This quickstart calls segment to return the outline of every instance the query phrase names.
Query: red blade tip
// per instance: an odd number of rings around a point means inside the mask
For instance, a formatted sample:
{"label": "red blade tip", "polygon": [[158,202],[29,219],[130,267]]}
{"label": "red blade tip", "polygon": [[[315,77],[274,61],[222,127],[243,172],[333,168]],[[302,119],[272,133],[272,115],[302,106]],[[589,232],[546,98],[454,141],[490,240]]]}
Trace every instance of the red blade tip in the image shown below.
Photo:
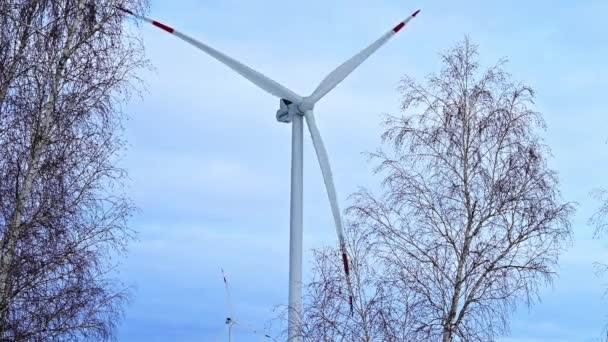
{"label": "red blade tip", "polygon": [[157,27],[161,29],[170,33],[173,33],[174,31],[174,29],[173,28],[162,23],[156,21],[152,21],[152,24]]}
{"label": "red blade tip", "polygon": [[412,17],[416,17],[416,16],[421,10],[420,9],[416,11],[412,14]]}

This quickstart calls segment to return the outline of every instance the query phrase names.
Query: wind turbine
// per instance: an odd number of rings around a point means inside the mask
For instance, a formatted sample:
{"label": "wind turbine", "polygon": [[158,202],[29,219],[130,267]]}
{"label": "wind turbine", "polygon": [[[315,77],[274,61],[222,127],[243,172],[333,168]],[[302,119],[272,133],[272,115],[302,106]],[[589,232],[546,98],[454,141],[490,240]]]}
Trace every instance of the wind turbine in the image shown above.
{"label": "wind turbine", "polygon": [[225,323],[228,327],[228,341],[231,342],[232,340],[232,328],[235,323],[234,318],[232,307],[231,298],[226,276],[223,269],[221,269],[223,279],[225,288],[226,297],[227,313],[227,317],[225,321]]}
{"label": "wind turbine", "polygon": [[324,180],[338,237],[347,285],[350,295],[348,300],[353,313],[352,290],[349,275],[349,267],[343,231],[343,226],[334,183],[327,152],[316,124],[313,111],[316,103],[320,100],[339,84],[361,64],[402,29],[421,11],[416,11],[395,26],[370,45],[336,68],[324,78],[310,96],[303,97],[268,77],[225,54],[165,24],[137,14],[127,9],[116,7],[120,10],[149,23],[191,44],[232,69],[262,89],[280,99],[276,117],[278,121],[292,124],[290,221],[289,288],[288,341],[301,341],[302,285],[302,274],[303,204],[303,122],[305,118],[310,133]]}
{"label": "wind turbine", "polygon": [[235,319],[233,311],[231,296],[226,275],[223,269],[221,269],[225,290],[226,295],[227,317],[225,323],[228,329],[228,341],[232,342],[232,330],[233,326],[237,325],[243,329],[253,334],[257,335],[266,340],[274,340],[271,336],[263,332],[258,331],[255,329]]}

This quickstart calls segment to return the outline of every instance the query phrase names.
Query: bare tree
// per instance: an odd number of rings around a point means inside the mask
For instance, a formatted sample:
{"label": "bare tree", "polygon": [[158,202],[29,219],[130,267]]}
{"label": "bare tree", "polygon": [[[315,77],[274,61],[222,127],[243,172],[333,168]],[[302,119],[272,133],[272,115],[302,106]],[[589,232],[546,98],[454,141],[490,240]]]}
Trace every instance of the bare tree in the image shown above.
{"label": "bare tree", "polygon": [[354,342],[387,341],[417,341],[416,333],[412,330],[417,299],[408,292],[403,292],[386,278],[382,263],[374,254],[374,239],[367,230],[353,223],[345,231],[347,248],[349,255],[354,297],[352,313],[348,300],[349,295],[341,273],[340,252],[338,248],[324,248],[313,250],[313,258],[312,279],[305,286],[305,302],[303,314],[303,338],[307,341],[350,341]]}
{"label": "bare tree", "polygon": [[141,11],[147,6],[146,0],[0,0],[0,340],[5,341],[37,341],[106,340],[112,337],[127,293],[122,285],[114,279],[115,257],[123,251],[131,236],[126,222],[134,208],[121,189],[124,172],[116,166],[117,155],[123,148],[121,103],[127,100],[136,80],[135,71],[146,65],[140,41],[122,27],[123,17],[113,6],[118,5]]}
{"label": "bare tree", "polygon": [[[605,238],[608,231],[608,189],[597,189],[593,191],[592,195],[596,200],[600,201],[600,206],[592,216],[589,221],[590,226],[595,227],[594,238],[599,239]],[[600,277],[608,274],[608,262],[597,261],[595,265],[597,272]],[[603,339],[608,342],[608,323],[604,326],[603,333]],[[606,290],[605,295],[608,295],[608,290]]]}
{"label": "bare tree", "polygon": [[537,133],[544,125],[541,115],[532,109],[534,93],[530,87],[514,83],[503,69],[504,61],[484,71],[479,70],[477,47],[467,39],[441,55],[443,66],[441,73],[429,75],[424,86],[406,76],[401,83],[403,116],[388,116],[385,122],[387,128],[383,138],[385,148],[370,156],[378,165],[376,172],[383,176],[382,193],[378,195],[364,189],[354,195],[354,205],[349,209],[354,221],[374,234],[374,252],[385,267],[384,278],[400,288],[401,293],[418,298],[412,330],[418,333],[416,340],[443,341],[493,341],[508,331],[508,316],[519,303],[531,304],[537,295],[539,288],[552,280],[560,252],[571,239],[570,218],[574,210],[573,205],[562,201],[558,187],[558,176],[547,165],[548,150]]}
{"label": "bare tree", "polygon": [[592,192],[592,196],[601,203],[600,206],[590,219],[588,223],[595,228],[594,237],[597,238],[603,238],[608,232],[608,189],[597,189]]}

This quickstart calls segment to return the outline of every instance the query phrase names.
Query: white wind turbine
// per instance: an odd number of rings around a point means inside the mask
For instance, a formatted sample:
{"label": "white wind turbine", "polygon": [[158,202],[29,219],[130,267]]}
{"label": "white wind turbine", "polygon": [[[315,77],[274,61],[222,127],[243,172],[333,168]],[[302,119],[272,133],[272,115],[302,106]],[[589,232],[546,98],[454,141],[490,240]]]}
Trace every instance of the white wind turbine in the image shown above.
{"label": "white wind turbine", "polygon": [[343,265],[350,295],[349,302],[352,311],[352,290],[349,277],[349,267],[344,238],[342,221],[328,156],[315,120],[313,111],[315,104],[340,83],[361,64],[397,33],[413,18],[421,11],[417,10],[367,47],[339,66],[323,79],[310,96],[302,97],[284,86],[253,69],[215,49],[199,41],[164,24],[137,14],[127,9],[117,8],[120,10],[149,23],[191,44],[232,69],[259,87],[271,94],[280,98],[280,107],[276,115],[278,121],[292,124],[291,196],[290,201],[290,236],[288,337],[289,341],[301,341],[302,280],[303,196],[303,121],[306,120],[322,173],[334,220],[343,260]]}
{"label": "white wind turbine", "polygon": [[227,279],[223,269],[221,269],[225,290],[226,297],[227,315],[225,322],[228,332],[228,341],[232,342],[232,330],[233,326],[237,325],[244,330],[249,332],[260,337],[260,340],[271,340],[276,341],[271,336],[263,332],[257,330],[243,323],[239,320],[235,319],[232,304],[231,296],[229,287]]}

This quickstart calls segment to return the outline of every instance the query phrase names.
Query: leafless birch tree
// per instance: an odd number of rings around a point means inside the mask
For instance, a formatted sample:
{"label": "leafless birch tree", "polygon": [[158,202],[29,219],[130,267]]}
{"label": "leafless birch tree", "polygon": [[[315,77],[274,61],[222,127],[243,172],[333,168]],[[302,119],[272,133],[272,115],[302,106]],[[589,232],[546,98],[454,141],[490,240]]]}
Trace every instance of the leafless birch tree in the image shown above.
{"label": "leafless birch tree", "polygon": [[111,338],[126,295],[123,286],[113,278],[114,260],[125,248],[131,236],[126,224],[133,208],[121,189],[124,172],[115,165],[118,154],[123,148],[121,105],[128,97],[136,78],[135,72],[145,65],[142,47],[135,36],[125,31],[122,25],[124,18],[113,6],[118,5],[139,10],[146,6],[146,0],[0,0],[0,340],[5,341],[43,341],[106,340]]}
{"label": "leafless birch tree", "polygon": [[303,317],[303,336],[305,341],[346,341],[359,342],[382,341],[416,341],[416,334],[412,330],[417,299],[408,292],[402,292],[387,279],[380,260],[375,257],[373,239],[367,231],[356,225],[351,225],[346,229],[347,243],[347,250],[350,256],[352,280],[354,294],[353,309],[351,313],[347,292],[341,272],[340,251],[336,248],[321,248],[313,251],[313,279],[307,284]]}
{"label": "leafless birch tree", "polygon": [[570,219],[574,207],[561,199],[557,174],[546,165],[550,153],[537,133],[545,127],[541,115],[533,109],[534,92],[530,87],[513,82],[503,69],[504,61],[486,70],[480,70],[476,46],[467,39],[441,55],[443,67],[439,73],[430,75],[423,85],[408,77],[403,78],[401,89],[403,95],[402,116],[387,116],[383,148],[370,156],[378,165],[376,172],[383,178],[381,194],[363,189],[354,195],[354,204],[349,210],[353,221],[373,233],[374,253],[381,261],[385,282],[398,287],[400,292],[417,299],[412,330],[418,334],[415,340],[430,341],[493,341],[508,331],[508,316],[519,303],[530,304],[537,295],[539,288],[552,280],[560,252],[571,240]]}

